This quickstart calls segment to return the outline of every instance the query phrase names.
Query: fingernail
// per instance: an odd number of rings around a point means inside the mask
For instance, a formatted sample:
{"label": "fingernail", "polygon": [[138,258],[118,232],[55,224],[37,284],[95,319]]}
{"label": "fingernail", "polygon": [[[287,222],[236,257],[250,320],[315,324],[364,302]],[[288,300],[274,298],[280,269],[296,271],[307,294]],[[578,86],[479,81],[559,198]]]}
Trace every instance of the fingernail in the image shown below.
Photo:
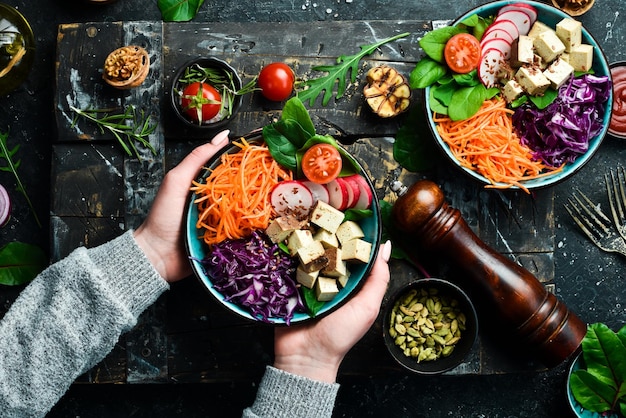
{"label": "fingernail", "polygon": [[228,136],[230,132],[229,130],[224,130],[215,135],[211,141],[212,145],[221,145],[227,141],[228,140]]}
{"label": "fingernail", "polygon": [[389,262],[391,255],[392,249],[392,245],[390,240],[387,240],[383,246],[381,251],[381,255],[382,259],[386,262]]}

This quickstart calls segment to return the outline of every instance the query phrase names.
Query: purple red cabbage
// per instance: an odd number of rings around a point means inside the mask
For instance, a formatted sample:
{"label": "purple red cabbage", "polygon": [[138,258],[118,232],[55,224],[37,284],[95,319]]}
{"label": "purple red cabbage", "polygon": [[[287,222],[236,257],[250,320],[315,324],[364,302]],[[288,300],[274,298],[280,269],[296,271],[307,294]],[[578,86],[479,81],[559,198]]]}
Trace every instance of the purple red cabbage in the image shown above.
{"label": "purple red cabbage", "polygon": [[290,256],[269,240],[265,234],[259,231],[254,231],[249,237],[235,240],[228,239],[213,246],[210,253],[202,262],[206,272],[211,278],[215,289],[225,295],[225,300],[230,301],[247,310],[253,315],[265,322],[269,322],[270,317],[284,319],[288,325],[296,312],[305,310],[295,279],[297,260]]}
{"label": "purple red cabbage", "polygon": [[543,110],[539,110],[530,102],[525,103],[516,110],[512,117],[514,129],[522,144],[527,145],[533,152],[533,157],[552,167],[559,167],[565,163],[570,163],[588,150],[590,140],[602,131],[603,125],[603,119],[611,88],[611,84],[608,76],[597,76],[590,74],[586,74],[580,77],[572,77],[559,89],[557,98]]}

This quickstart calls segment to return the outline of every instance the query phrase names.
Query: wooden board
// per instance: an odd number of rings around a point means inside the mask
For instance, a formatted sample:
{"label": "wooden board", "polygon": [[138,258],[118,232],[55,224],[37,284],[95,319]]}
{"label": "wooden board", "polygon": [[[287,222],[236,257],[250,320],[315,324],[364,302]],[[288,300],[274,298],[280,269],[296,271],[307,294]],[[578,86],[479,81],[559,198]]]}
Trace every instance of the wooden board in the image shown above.
{"label": "wooden board", "polygon": [[[185,127],[173,118],[169,102],[169,91],[174,71],[188,60],[200,56],[218,56],[234,66],[245,81],[253,77],[266,62],[283,61],[294,67],[298,75],[309,77],[320,75],[311,68],[336,62],[338,56],[358,53],[360,47],[406,31],[410,36],[380,48],[361,62],[354,82],[348,85],[344,96],[323,107],[319,99],[309,107],[317,132],[333,134],[360,160],[375,183],[378,198],[392,203],[397,198],[389,186],[398,179],[408,186],[420,178],[430,177],[442,187],[450,204],[460,209],[469,226],[488,244],[518,261],[549,286],[554,278],[554,244],[553,191],[545,190],[530,194],[486,190],[444,162],[428,173],[409,173],[393,161],[393,138],[401,125],[416,122],[407,114],[384,121],[369,112],[362,99],[363,75],[371,67],[385,61],[407,75],[422,55],[417,42],[432,26],[430,21],[397,21],[286,23],[193,23],[125,22],[68,24],[59,26],[58,39],[55,113],[59,134],[53,149],[53,198],[51,210],[51,245],[55,261],[80,245],[95,246],[139,225],[147,213],[165,171],[174,165],[196,145],[211,138],[209,134]],[[272,357],[272,328],[243,321],[219,306],[193,279],[177,284],[141,317],[139,325],[119,341],[120,348],[80,379],[85,382],[202,382],[258,379]],[[100,132],[91,122],[76,118],[70,108],[104,108],[118,111],[131,104],[160,122],[150,140],[157,151],[155,155],[143,150],[141,162],[123,153],[112,135]],[[148,49],[152,67],[145,84],[131,91],[117,91],[101,81],[101,68],[108,53],[120,46],[136,44]],[[404,373],[386,353],[379,320],[361,342],[350,352],[341,368],[341,375],[368,375]],[[503,355],[496,342],[481,337],[469,359],[449,374],[492,374],[538,367],[531,363]],[[228,127],[234,136],[243,135],[278,118],[282,104],[265,101],[258,93],[245,97],[242,110]],[[418,276],[418,272],[403,262],[393,261],[390,291]],[[416,91],[412,107],[421,112],[422,101]],[[432,140],[426,126],[420,126],[421,137]],[[445,267],[429,272],[433,275],[446,275]]]}

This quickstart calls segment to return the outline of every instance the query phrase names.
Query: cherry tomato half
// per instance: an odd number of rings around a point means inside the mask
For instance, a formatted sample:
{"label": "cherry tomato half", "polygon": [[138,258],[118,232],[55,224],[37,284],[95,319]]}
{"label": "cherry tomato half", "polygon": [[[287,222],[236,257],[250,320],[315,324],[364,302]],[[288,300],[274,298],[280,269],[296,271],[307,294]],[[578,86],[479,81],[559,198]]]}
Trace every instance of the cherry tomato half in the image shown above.
{"label": "cherry tomato half", "polygon": [[342,161],[340,153],[332,144],[320,143],[312,146],[304,153],[301,164],[302,171],[306,178],[315,183],[322,184],[328,183],[338,177],[342,167]]}
{"label": "cherry tomato half", "polygon": [[201,124],[210,120],[217,116],[221,107],[221,94],[211,85],[206,83],[194,82],[184,88],[181,100],[181,105],[185,114],[193,121]]}
{"label": "cherry tomato half", "polygon": [[463,74],[468,73],[477,68],[480,62],[481,52],[480,42],[473,35],[466,33],[461,33],[455,35],[448,40],[444,48],[444,55],[446,62],[452,71]]}
{"label": "cherry tomato half", "polygon": [[276,62],[267,65],[260,71],[258,79],[258,85],[261,89],[263,96],[272,101],[282,101],[287,99],[292,94],[295,78],[293,70],[286,64],[280,62]]}

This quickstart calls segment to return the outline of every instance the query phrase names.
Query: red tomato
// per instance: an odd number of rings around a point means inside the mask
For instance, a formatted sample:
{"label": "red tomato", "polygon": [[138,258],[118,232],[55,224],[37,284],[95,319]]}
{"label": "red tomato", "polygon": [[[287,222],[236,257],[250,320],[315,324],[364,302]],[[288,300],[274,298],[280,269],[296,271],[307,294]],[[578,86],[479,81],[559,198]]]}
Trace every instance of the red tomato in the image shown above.
{"label": "red tomato", "polygon": [[261,89],[263,96],[272,101],[282,101],[287,99],[292,94],[295,78],[293,70],[286,64],[280,62],[276,62],[267,65],[261,69],[258,79],[258,85]]}
{"label": "red tomato", "polygon": [[301,164],[302,171],[306,178],[313,182],[320,184],[326,184],[338,177],[342,167],[342,161],[340,153],[332,144],[320,143],[312,146],[304,153]]}
{"label": "red tomato", "polygon": [[218,115],[221,107],[221,95],[212,85],[198,82],[194,82],[184,88],[181,100],[183,111],[192,121],[200,123],[206,122]]}
{"label": "red tomato", "polygon": [[444,55],[446,62],[452,71],[463,74],[468,73],[477,68],[480,62],[481,52],[480,42],[473,35],[466,33],[460,33],[450,38],[447,42],[444,49]]}

